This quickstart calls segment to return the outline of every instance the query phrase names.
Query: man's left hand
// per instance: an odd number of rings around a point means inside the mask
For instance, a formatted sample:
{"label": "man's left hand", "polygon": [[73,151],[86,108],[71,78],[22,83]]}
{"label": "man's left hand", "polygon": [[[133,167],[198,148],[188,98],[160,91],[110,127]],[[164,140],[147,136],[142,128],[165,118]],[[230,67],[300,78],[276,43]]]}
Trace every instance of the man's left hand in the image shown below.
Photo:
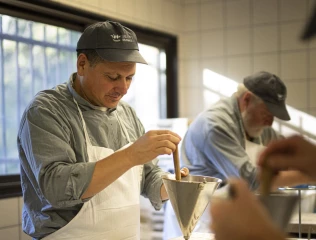
{"label": "man's left hand", "polygon": [[184,167],[180,170],[181,174],[181,177],[185,177],[189,175],[189,169],[185,167]]}

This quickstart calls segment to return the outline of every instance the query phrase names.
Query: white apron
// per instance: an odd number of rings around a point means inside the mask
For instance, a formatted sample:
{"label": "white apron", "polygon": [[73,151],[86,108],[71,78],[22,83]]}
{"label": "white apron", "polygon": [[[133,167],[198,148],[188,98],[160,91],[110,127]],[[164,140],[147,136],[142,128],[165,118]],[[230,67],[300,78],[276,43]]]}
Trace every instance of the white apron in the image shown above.
{"label": "white apron", "polygon": [[[94,196],[88,201],[84,203],[78,214],[64,227],[44,238],[46,240],[60,240],[64,239],[71,240],[140,240],[140,209],[139,205],[140,187],[140,183],[142,170],[143,166],[135,166],[129,170],[103,190]],[[96,162],[114,153],[112,149],[96,146],[92,146],[81,111],[75,99],[74,99],[82,120],[84,133],[86,139],[88,156],[90,162]],[[131,144],[127,131],[115,111],[119,123],[129,143],[124,148]]]}
{"label": "white apron", "polygon": [[265,146],[264,147],[261,143],[261,138],[260,140],[260,144],[255,143],[250,141],[246,138],[245,145],[245,149],[247,154],[249,158],[251,163],[255,166],[256,166],[258,157],[260,153],[264,150]]}

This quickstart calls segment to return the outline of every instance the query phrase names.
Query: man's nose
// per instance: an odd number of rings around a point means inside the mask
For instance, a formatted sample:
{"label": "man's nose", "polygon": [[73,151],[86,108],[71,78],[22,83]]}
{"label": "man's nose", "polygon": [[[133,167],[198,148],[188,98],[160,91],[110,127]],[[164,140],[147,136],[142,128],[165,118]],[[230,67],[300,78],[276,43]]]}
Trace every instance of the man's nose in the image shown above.
{"label": "man's nose", "polygon": [[121,79],[121,80],[117,82],[116,88],[118,89],[121,94],[126,94],[129,87],[129,82],[125,79]]}

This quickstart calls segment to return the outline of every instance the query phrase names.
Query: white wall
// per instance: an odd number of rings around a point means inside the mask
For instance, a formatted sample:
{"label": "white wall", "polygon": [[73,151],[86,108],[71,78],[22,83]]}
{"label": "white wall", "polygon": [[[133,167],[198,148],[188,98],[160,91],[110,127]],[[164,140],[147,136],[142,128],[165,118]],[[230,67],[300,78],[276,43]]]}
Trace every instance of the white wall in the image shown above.
{"label": "white wall", "polygon": [[0,199],[0,239],[7,240],[31,240],[31,238],[24,233],[23,232],[21,228],[21,210],[23,205],[23,201],[21,197],[17,198]]}
{"label": "white wall", "polygon": [[103,15],[111,19],[111,18],[139,25],[140,26],[147,27],[174,34],[178,32],[180,21],[180,17],[182,12],[181,8],[183,0],[88,0],[90,1],[82,0],[55,0],[53,1],[58,2],[88,11]]}
{"label": "white wall", "polygon": [[304,43],[298,40],[315,1],[308,0],[197,0],[195,1],[184,1],[183,30],[180,34],[180,109],[181,117],[193,117],[204,108],[203,103],[203,93],[202,70],[206,68],[241,82],[244,76],[260,70],[271,71],[280,77],[288,87],[288,104],[298,109],[316,116],[316,72],[315,68],[316,60],[316,40],[310,43]]}

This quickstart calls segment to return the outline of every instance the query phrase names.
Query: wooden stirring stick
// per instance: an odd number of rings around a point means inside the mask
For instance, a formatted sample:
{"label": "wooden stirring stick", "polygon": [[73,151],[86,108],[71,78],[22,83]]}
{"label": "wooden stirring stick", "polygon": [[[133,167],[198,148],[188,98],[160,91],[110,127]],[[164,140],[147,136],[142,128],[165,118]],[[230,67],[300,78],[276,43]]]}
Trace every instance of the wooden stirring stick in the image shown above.
{"label": "wooden stirring stick", "polygon": [[176,148],[174,152],[173,152],[174,168],[176,179],[177,180],[181,180],[180,164],[179,158],[178,147],[177,145]]}
{"label": "wooden stirring stick", "polygon": [[268,196],[270,194],[272,186],[272,182],[274,175],[272,170],[264,164],[262,167],[261,177],[260,186],[260,194],[263,196]]}

